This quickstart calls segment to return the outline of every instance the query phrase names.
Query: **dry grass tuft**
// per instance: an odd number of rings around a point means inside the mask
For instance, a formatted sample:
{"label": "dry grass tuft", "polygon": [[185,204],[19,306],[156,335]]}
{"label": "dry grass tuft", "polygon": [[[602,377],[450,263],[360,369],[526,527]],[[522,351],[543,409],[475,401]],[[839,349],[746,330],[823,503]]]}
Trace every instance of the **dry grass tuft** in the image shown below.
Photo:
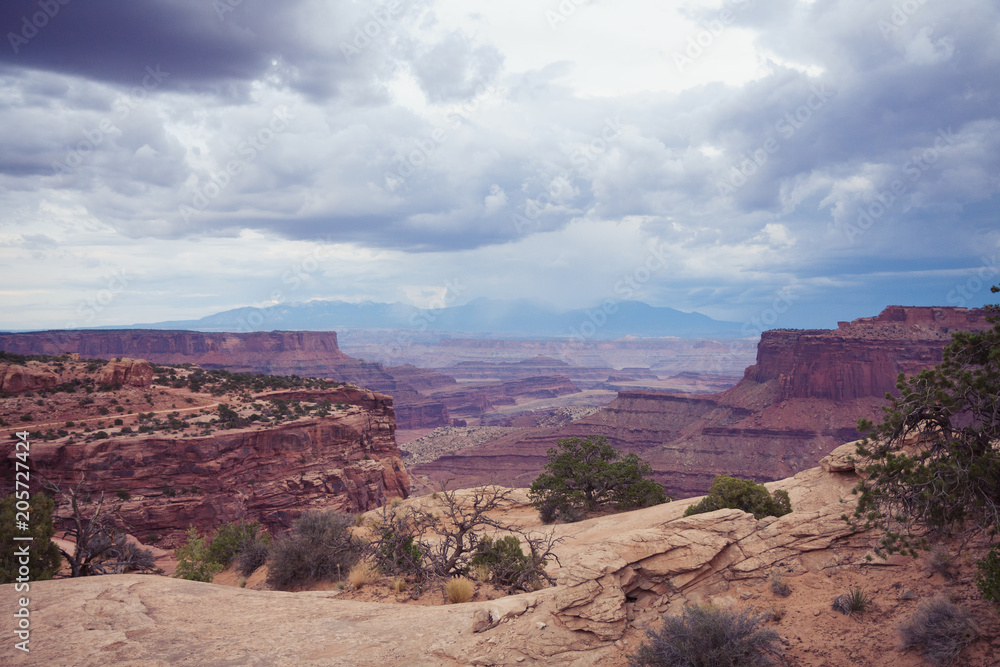
{"label": "dry grass tuft", "polygon": [[396,578],[391,585],[392,590],[397,593],[401,593],[405,591],[407,587],[407,581],[401,578]]}
{"label": "dry grass tuft", "polygon": [[958,657],[962,650],[976,639],[979,633],[968,612],[941,595],[920,603],[914,613],[906,623],[900,627],[903,649],[918,648],[926,660],[932,664],[942,666],[951,665]]}
{"label": "dry grass tuft", "polygon": [[356,589],[360,589],[365,584],[371,584],[378,580],[379,574],[376,568],[366,561],[358,561],[350,570],[347,577],[348,582]]}
{"label": "dry grass tuft", "polygon": [[445,585],[445,592],[449,601],[454,604],[467,602],[472,599],[475,591],[473,583],[469,579],[460,576],[451,578]]}

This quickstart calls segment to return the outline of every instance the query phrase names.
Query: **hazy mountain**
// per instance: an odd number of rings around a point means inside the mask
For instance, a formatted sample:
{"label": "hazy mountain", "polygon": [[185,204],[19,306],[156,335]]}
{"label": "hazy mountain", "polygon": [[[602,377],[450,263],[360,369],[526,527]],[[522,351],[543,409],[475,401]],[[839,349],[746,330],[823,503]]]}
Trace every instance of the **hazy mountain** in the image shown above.
{"label": "hazy mountain", "polygon": [[655,307],[641,302],[625,301],[589,309],[556,311],[525,301],[504,301],[478,299],[464,305],[435,309],[420,309],[409,305],[368,302],[356,303],[317,300],[304,303],[282,304],[265,308],[237,308],[194,320],[136,324],[132,328],[185,329],[203,331],[405,329],[475,334],[493,334],[511,337],[576,337],[608,339],[626,336],[729,337],[741,336],[741,323],[715,320],[699,313],[687,313],[667,307]]}

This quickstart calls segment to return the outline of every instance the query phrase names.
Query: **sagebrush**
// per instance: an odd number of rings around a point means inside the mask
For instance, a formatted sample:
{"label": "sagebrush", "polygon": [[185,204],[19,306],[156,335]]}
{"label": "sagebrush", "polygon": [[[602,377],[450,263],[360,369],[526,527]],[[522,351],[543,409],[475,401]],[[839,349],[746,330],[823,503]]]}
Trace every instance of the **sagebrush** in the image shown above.
{"label": "sagebrush", "polygon": [[763,628],[764,616],[745,610],[725,610],[705,605],[687,605],[680,616],[666,616],[661,629],[648,633],[647,640],[629,660],[630,667],[652,666],[657,667],[759,667],[776,664],[783,653],[778,633],[772,629]]}

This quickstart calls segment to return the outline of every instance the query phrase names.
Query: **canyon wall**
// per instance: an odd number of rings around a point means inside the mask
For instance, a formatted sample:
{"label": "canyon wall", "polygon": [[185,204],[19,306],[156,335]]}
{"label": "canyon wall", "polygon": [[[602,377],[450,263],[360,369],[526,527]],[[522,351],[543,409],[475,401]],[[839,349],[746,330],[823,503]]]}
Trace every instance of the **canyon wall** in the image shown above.
{"label": "canyon wall", "polygon": [[[101,440],[75,443],[34,441],[31,445],[32,473],[53,481],[66,491],[84,477],[83,490],[95,498],[102,492],[111,500],[125,497],[121,514],[140,538],[159,535],[158,546],[177,546],[189,524],[205,532],[224,522],[242,518],[259,521],[273,531],[287,528],[296,516],[311,509],[334,508],[351,513],[382,506],[388,498],[407,498],[410,484],[394,439],[395,421],[390,397],[346,385],[335,390],[284,392],[268,395],[283,398],[347,404],[347,409],[324,417],[305,418],[273,427],[218,430],[207,436],[187,437],[116,435]],[[1,458],[0,496],[11,492],[14,476],[12,458]]]}
{"label": "canyon wall", "polygon": [[683,497],[705,493],[715,475],[724,473],[766,481],[784,478],[813,466],[837,444],[857,438],[856,424],[859,417],[880,421],[885,392],[893,390],[899,372],[910,374],[941,362],[943,349],[953,331],[989,328],[983,311],[952,308],[889,307],[878,316],[841,324],[836,330],[778,330],[765,332],[758,347],[757,359],[737,386],[717,394],[697,396],[648,391],[625,391],[599,412],[564,426],[504,437],[474,448],[468,448],[415,467],[412,472],[435,481],[454,479],[454,485],[469,485],[490,480],[509,485],[529,485],[545,465],[547,450],[561,438],[600,435],[621,451],[636,453],[651,462],[655,478],[672,494]]}
{"label": "canyon wall", "polygon": [[353,358],[340,351],[336,332],[295,332],[283,331],[234,333],[152,330],[90,330],[86,331],[51,331],[0,335],[0,349],[15,354],[47,354],[78,353],[85,358],[135,357],[162,364],[192,363],[207,369],[224,369],[236,372],[319,377],[346,382],[394,396],[399,428],[424,428],[451,425],[451,419],[445,406],[438,401],[422,396],[406,379],[419,379],[420,373],[408,372],[403,379],[397,379],[381,365]]}

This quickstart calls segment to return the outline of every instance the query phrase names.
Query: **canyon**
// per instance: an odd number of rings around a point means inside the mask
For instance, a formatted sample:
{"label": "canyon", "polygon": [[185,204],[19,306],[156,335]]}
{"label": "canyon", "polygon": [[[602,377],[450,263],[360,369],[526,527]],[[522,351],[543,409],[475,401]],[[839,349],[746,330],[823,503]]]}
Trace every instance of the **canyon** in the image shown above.
{"label": "canyon", "polygon": [[606,407],[591,415],[559,427],[525,430],[477,446],[459,450],[413,468],[411,473],[432,482],[468,486],[488,482],[519,486],[529,485],[547,462],[546,453],[560,438],[602,436],[618,449],[635,453],[652,463],[655,479],[678,498],[705,493],[715,475],[726,473],[765,481],[782,479],[814,465],[837,444],[857,438],[856,421],[862,417],[879,421],[886,394],[894,389],[898,373],[910,374],[940,362],[943,348],[954,331],[981,329],[990,326],[983,311],[958,308],[892,307],[873,317],[840,323],[836,330],[775,330],[764,332],[758,346],[756,363],[748,367],[737,386],[711,395],[641,390],[620,392]]}
{"label": "canyon", "polygon": [[[174,547],[183,542],[184,531],[190,524],[204,533],[229,520],[257,520],[275,534],[287,528],[295,517],[311,509],[332,508],[355,514],[410,495],[410,482],[394,437],[396,427],[391,397],[350,385],[307,386],[250,393],[242,390],[224,391],[216,386],[193,389],[177,381],[192,377],[187,369],[153,379],[151,366],[143,360],[117,358],[96,369],[97,364],[60,357],[49,362],[27,361],[54,379],[47,391],[9,393],[0,398],[0,418],[12,428],[30,432],[31,475],[90,499],[87,508],[104,496],[135,536],[161,547]],[[15,460],[12,448],[0,461],[0,496],[13,492]],[[0,375],[9,376],[17,364],[0,367]]]}

